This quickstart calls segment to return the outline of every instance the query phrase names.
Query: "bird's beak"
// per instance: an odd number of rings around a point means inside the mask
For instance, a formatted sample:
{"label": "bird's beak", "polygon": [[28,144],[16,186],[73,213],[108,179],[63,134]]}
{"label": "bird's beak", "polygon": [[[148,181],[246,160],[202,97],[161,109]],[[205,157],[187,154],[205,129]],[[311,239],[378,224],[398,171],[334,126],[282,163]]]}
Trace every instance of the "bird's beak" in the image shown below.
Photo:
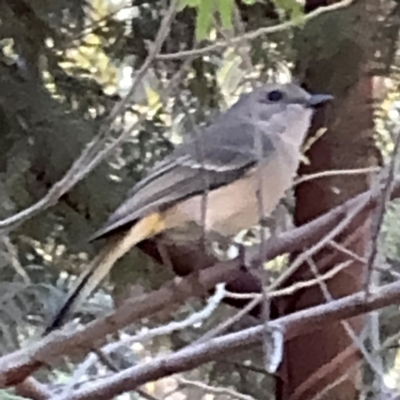
{"label": "bird's beak", "polygon": [[328,101],[334,100],[332,95],[324,94],[314,94],[316,95],[311,95],[307,102],[307,105],[312,108],[314,108]]}

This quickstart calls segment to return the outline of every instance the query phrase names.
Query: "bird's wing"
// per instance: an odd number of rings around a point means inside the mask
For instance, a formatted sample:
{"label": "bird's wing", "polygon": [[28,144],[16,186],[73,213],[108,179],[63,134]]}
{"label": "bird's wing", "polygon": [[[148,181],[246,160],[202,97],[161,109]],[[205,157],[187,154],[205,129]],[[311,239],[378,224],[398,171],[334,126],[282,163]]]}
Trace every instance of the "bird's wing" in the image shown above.
{"label": "bird's wing", "polygon": [[[126,201],[122,203],[103,226],[92,236],[91,241],[103,237],[139,219],[152,212],[166,208],[194,195],[226,185],[242,177],[258,160],[254,145],[255,129],[254,124],[249,120],[214,125],[194,139],[177,147],[173,153],[154,167],[145,178],[132,188]],[[270,136],[262,134],[263,158],[267,158],[274,151],[274,143]]]}

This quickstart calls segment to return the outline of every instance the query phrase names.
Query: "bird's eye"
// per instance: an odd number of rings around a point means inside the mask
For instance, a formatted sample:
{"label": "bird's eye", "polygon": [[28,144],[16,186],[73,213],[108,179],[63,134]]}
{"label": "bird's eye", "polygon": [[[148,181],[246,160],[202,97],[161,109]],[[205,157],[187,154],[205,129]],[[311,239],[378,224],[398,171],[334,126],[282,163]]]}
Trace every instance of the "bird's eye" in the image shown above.
{"label": "bird's eye", "polygon": [[267,94],[267,99],[272,102],[277,102],[283,99],[283,93],[281,91],[277,90],[273,90]]}

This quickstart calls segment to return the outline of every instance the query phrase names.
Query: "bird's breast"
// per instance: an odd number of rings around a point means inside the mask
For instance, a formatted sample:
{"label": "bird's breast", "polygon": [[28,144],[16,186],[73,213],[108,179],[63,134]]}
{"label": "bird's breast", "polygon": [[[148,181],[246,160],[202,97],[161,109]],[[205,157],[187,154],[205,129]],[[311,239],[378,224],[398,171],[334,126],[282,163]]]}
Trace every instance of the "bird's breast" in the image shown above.
{"label": "bird's breast", "polygon": [[184,227],[189,220],[199,226],[205,226],[206,231],[213,232],[223,236],[232,236],[257,224],[260,219],[260,201],[263,207],[262,217],[269,216],[284,195],[286,190],[290,187],[298,165],[298,155],[289,157],[285,155],[274,158],[249,171],[244,177],[232,183],[209,192],[205,200],[199,195],[181,202],[167,211],[165,217],[167,226]]}

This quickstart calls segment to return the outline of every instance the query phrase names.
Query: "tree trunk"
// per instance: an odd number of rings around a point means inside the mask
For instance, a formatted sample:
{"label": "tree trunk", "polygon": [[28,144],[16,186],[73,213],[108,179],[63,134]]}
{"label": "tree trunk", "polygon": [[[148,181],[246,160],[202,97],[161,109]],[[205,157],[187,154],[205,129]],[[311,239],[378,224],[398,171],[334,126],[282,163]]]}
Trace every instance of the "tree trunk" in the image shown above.
{"label": "tree trunk", "polygon": [[[326,14],[310,22],[296,38],[295,45],[298,54],[297,75],[306,88],[313,92],[327,92],[334,95],[335,99],[332,105],[317,113],[309,136],[313,136],[325,126],[327,130],[306,153],[310,163],[301,165],[300,174],[308,174],[327,170],[369,167],[379,164],[379,154],[373,139],[374,127],[372,99],[373,95],[371,70],[375,47],[374,36],[379,0],[357,1],[350,7]],[[360,377],[360,370],[355,363],[360,357],[359,351],[340,322],[329,327],[292,340],[286,344],[275,396],[278,400],[311,399],[324,392],[320,398],[327,399],[353,400],[358,397],[357,382]],[[352,176],[323,178],[301,184],[296,191],[297,202],[295,214],[296,225],[304,224],[368,188],[370,182],[368,175],[354,175]],[[325,283],[333,299],[345,296],[361,289],[366,265],[354,260],[351,265]],[[350,225],[336,241],[361,257],[365,256],[370,233],[368,216],[363,226]],[[326,299],[319,285],[296,293],[280,307],[279,314],[284,315],[325,302]],[[328,246],[311,258],[319,273],[332,268],[349,257]],[[301,266],[284,285],[290,285],[297,281],[315,278],[308,263]],[[360,317],[349,321],[356,335],[360,333],[364,319]],[[308,12],[324,3],[309,0],[305,6]]]}

